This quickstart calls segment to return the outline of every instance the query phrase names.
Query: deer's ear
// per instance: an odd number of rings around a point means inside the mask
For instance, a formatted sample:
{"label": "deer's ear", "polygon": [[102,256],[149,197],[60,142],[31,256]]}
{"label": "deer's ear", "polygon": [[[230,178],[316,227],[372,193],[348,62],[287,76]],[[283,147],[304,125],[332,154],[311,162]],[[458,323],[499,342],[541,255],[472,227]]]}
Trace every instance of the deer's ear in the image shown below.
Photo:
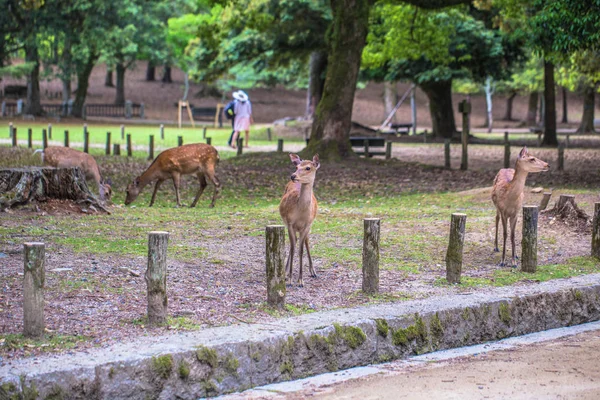
{"label": "deer's ear", "polygon": [[318,154],[315,154],[312,161],[316,169],[319,169],[320,167],[320,163]]}
{"label": "deer's ear", "polygon": [[524,146],[520,153],[518,157],[521,158],[522,158],[528,154],[528,150],[526,146]]}
{"label": "deer's ear", "polygon": [[302,161],[298,155],[296,154],[289,154],[289,156],[291,160],[292,163],[297,166],[298,165],[302,162]]}

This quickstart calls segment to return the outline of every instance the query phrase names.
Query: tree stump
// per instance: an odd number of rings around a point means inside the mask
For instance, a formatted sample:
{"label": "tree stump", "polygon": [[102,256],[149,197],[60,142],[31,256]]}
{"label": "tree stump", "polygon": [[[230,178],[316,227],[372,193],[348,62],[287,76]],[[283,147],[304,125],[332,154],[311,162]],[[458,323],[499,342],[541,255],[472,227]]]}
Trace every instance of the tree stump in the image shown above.
{"label": "tree stump", "polygon": [[284,264],[285,258],[285,228],[281,225],[270,225],[266,227],[265,237],[266,235],[266,254],[267,302],[270,306],[283,309],[285,305],[286,288],[285,279],[285,268]]}
{"label": "tree stump", "polygon": [[165,323],[167,318],[167,307],[168,303],[166,281],[167,283],[167,251],[169,232],[154,231],[149,233],[148,246],[148,266],[145,274],[145,278],[147,285],[147,302],[148,300],[147,310],[148,322],[152,325],[160,325]]}
{"label": "tree stump", "polygon": [[379,271],[380,249],[380,219],[376,218],[364,218],[364,225],[363,253],[362,258],[362,275],[363,273],[362,290],[367,294],[377,294],[379,291]]}
{"label": "tree stump", "polygon": [[555,203],[553,208],[542,211],[542,215],[554,217],[570,225],[574,225],[578,228],[587,229],[591,223],[591,219],[589,215],[576,204],[574,195],[560,195],[559,200]]}
{"label": "tree stump", "polygon": [[43,336],[45,327],[44,320],[44,297],[45,275],[45,247],[44,243],[30,242],[24,244],[24,272],[23,295],[23,303],[24,325],[23,334],[27,337],[39,337]]}
{"label": "tree stump", "polygon": [[523,217],[522,240],[522,271],[524,272],[535,273],[537,266],[537,237],[538,215],[538,206],[523,206]]}
{"label": "tree stump", "polygon": [[0,169],[0,209],[9,208],[16,205],[22,205],[32,202],[43,202],[49,199],[71,200],[77,203],[95,207],[109,213],[90,190],[86,182],[84,173],[78,168],[29,167],[31,168],[10,168]]}

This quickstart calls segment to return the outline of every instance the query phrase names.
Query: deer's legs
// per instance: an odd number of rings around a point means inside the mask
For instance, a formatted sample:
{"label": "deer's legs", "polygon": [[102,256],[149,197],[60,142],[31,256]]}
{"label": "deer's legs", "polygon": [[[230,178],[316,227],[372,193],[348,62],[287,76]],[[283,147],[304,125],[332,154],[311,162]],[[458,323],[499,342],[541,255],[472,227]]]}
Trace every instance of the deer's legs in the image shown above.
{"label": "deer's legs", "polygon": [[206,179],[203,173],[202,172],[198,172],[197,176],[198,176],[200,187],[191,205],[190,206],[191,208],[195,207],[200,197],[207,185]]}
{"label": "deer's legs", "polygon": [[300,234],[299,243],[299,277],[298,282],[300,287],[303,287],[303,253],[304,245],[308,236],[308,232],[303,232]]}
{"label": "deer's legs", "polygon": [[149,206],[150,207],[152,207],[154,203],[157,192],[160,186],[163,182],[165,180],[157,180],[154,189]]}
{"label": "deer's legs", "polygon": [[495,234],[495,241],[494,252],[499,252],[498,243],[498,232],[500,216],[498,210],[496,214]]}
{"label": "deer's legs", "polygon": [[178,173],[173,173],[172,176],[174,187],[175,188],[177,205],[179,207],[181,206],[179,189],[180,185],[181,175]]}
{"label": "deer's legs", "polygon": [[292,268],[295,249],[296,236],[294,231],[288,227],[288,234],[290,241],[290,248],[286,264],[286,272],[287,276],[286,281],[286,286],[292,286]]}
{"label": "deer's legs", "polygon": [[515,253],[516,253],[515,244],[515,229],[517,221],[517,216],[511,218],[510,222],[511,230],[511,236],[512,254],[511,267],[515,268],[517,267],[517,263]]}
{"label": "deer's legs", "polygon": [[307,235],[304,242],[305,245],[308,258],[309,266],[310,273],[312,278],[317,278],[317,274],[313,266],[312,260],[309,247],[309,236]]}
{"label": "deer's legs", "polygon": [[501,261],[500,266],[504,266],[505,264],[506,244],[508,234],[507,227],[507,218],[503,215],[501,219],[502,220],[503,232],[503,246],[502,257]]}
{"label": "deer's legs", "polygon": [[215,187],[215,192],[214,192],[210,206],[211,208],[215,206],[215,202],[220,192],[220,189],[221,185],[218,179],[214,170],[214,167],[209,166],[205,172],[209,179],[211,180]]}

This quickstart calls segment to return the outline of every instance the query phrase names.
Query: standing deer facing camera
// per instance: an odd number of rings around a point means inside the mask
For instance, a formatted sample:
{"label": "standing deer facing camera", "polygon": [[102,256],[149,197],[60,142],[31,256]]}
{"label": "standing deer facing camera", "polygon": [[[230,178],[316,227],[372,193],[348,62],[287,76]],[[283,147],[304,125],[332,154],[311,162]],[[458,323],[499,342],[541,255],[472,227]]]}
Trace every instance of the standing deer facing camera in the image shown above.
{"label": "standing deer facing camera", "polygon": [[312,161],[302,160],[295,154],[290,154],[290,158],[292,162],[296,167],[296,172],[291,175],[291,180],[286,186],[285,191],[280,203],[279,208],[280,214],[287,228],[290,241],[290,249],[286,263],[287,285],[292,285],[292,268],[295,249],[298,239],[299,247],[299,274],[298,283],[300,287],[303,287],[302,271],[303,257],[303,247],[306,247],[309,265],[310,273],[312,277],[316,278],[317,274],[313,266],[309,248],[309,235],[312,224],[316,216],[318,207],[316,198],[313,193],[313,187],[317,171],[320,166],[318,154],[314,156]]}
{"label": "standing deer facing camera", "polygon": [[507,223],[510,219],[511,234],[512,254],[511,267],[517,267],[515,252],[515,229],[519,211],[521,210],[524,196],[523,191],[528,173],[535,173],[548,170],[549,164],[529,154],[527,147],[524,147],[519,154],[516,163],[515,169],[501,169],[496,176],[494,182],[492,192],[492,200],[496,207],[497,211],[496,217],[495,246],[494,251],[499,251],[498,244],[498,231],[499,221],[502,220],[503,232],[503,245],[502,260],[499,266],[505,266],[506,241],[507,239]]}

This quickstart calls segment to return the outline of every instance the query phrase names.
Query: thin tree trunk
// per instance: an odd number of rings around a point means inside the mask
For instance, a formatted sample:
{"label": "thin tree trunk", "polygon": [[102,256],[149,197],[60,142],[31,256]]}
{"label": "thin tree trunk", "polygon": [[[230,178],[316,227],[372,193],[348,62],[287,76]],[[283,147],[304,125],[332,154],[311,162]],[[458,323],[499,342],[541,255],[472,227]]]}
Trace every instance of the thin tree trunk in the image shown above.
{"label": "thin tree trunk", "polygon": [[309,154],[319,153],[323,159],[332,160],[349,157],[353,155],[349,139],[354,98],[362,51],[364,47],[368,28],[370,0],[331,0],[331,6],[334,18],[331,26],[329,39],[330,47],[326,79],[322,98],[317,108],[316,118],[314,118],[310,141],[304,153]]}
{"label": "thin tree trunk", "polygon": [[89,57],[86,63],[83,67],[77,74],[77,87],[75,95],[75,99],[73,103],[72,114],[73,116],[81,118],[83,115],[83,109],[85,102],[87,94],[87,90],[89,85],[89,78],[96,62],[99,56],[93,53],[88,56]]}
{"label": "thin tree trunk", "polygon": [[112,68],[108,68],[108,65],[107,68],[105,79],[105,86],[108,87],[114,87],[113,78],[113,72]]}
{"label": "thin tree trunk", "polygon": [[125,68],[126,67],[120,62],[116,64],[116,92],[115,105],[125,105],[125,90],[124,86]]}
{"label": "thin tree trunk", "polygon": [[568,108],[567,89],[564,87],[562,87],[562,107],[563,111],[562,116],[562,123],[568,123]]}
{"label": "thin tree trunk", "polygon": [[554,65],[552,62],[545,60],[544,65],[544,138],[541,145],[557,147],[558,143],[556,127],[557,129],[556,112],[555,89],[554,70]]}
{"label": "thin tree trunk", "polygon": [[39,74],[40,70],[37,45],[34,43],[34,39],[29,39],[25,47],[26,57],[26,62],[34,62],[34,67],[27,77],[27,103],[25,106],[24,113],[39,116],[43,114],[40,97]]}
{"label": "thin tree trunk", "polygon": [[[396,82],[385,81],[384,84],[383,103],[384,101],[384,114],[383,118],[384,122],[387,117],[388,117],[395,107],[398,101],[398,96],[396,88]],[[396,115],[395,114],[389,122],[393,123],[397,122]]]}
{"label": "thin tree trunk", "polygon": [[162,80],[163,83],[172,83],[171,71],[171,67],[167,65],[165,65],[164,68]]}
{"label": "thin tree trunk", "polygon": [[313,51],[310,56],[310,64],[309,81],[307,93],[307,100],[305,116],[306,119],[313,119],[315,114],[316,109],[322,97],[325,78],[325,74],[327,67],[327,53],[323,51]]}
{"label": "thin tree trunk", "polygon": [[451,90],[452,82],[451,80],[448,81],[434,81],[420,84],[421,89],[425,92],[428,97],[433,132],[435,136],[439,137],[450,138],[456,133],[456,127],[452,102]]}
{"label": "thin tree trunk", "polygon": [[526,120],[526,125],[531,126],[535,126],[537,123],[537,110],[539,98],[539,92],[531,92],[529,96],[528,109]]}
{"label": "thin tree trunk", "polygon": [[146,74],[146,81],[155,81],[155,74],[156,68],[153,62],[151,61],[149,61],[147,65]]}
{"label": "thin tree trunk", "polygon": [[72,65],[71,38],[68,34],[65,39],[64,47],[62,53],[62,74],[61,78],[62,84],[62,98],[63,102],[67,102],[70,98],[72,93],[71,83]]}
{"label": "thin tree trunk", "polygon": [[485,84],[486,110],[486,123],[485,125],[488,129],[488,133],[492,132],[493,118],[493,107],[492,96],[494,92],[494,88],[492,82],[492,78],[487,76]]}
{"label": "thin tree trunk", "polygon": [[595,91],[596,89],[594,85],[590,85],[584,88],[583,105],[583,112],[581,122],[579,127],[577,131],[579,133],[591,133],[595,132],[594,128],[595,100]]}
{"label": "thin tree trunk", "polygon": [[517,91],[511,91],[509,96],[507,97],[506,102],[506,109],[505,114],[503,118],[503,120],[508,121],[512,121],[513,119],[512,114],[513,108],[513,104],[514,100],[517,95]]}

